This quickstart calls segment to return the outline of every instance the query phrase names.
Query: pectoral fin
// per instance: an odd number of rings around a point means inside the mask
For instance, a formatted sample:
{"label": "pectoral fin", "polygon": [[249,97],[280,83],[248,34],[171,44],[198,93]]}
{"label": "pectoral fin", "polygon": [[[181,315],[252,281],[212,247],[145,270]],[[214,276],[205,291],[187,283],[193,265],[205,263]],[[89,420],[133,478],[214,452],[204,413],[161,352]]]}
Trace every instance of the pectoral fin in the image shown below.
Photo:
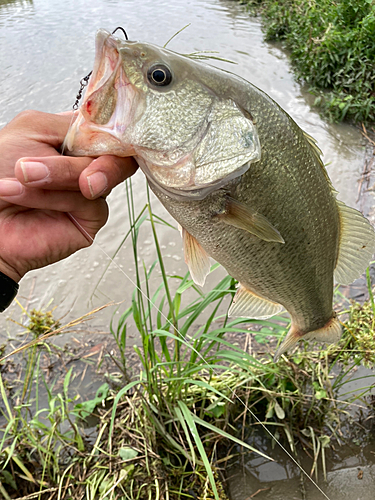
{"label": "pectoral fin", "polygon": [[265,241],[271,242],[286,243],[279,232],[263,215],[258,213],[240,202],[229,197],[225,213],[221,214],[217,216],[225,223],[246,231]]}
{"label": "pectoral fin", "polygon": [[373,228],[369,221],[359,212],[353,208],[347,207],[344,203],[337,201],[339,209],[340,219],[340,242],[338,258],[334,275],[337,282],[343,284],[347,284],[351,283],[361,275],[368,265],[375,250],[375,233]]}
{"label": "pectoral fin", "polygon": [[280,355],[295,346],[296,343],[300,340],[315,340],[320,342],[335,343],[340,339],[342,332],[341,325],[334,312],[334,314],[331,319],[327,322],[325,326],[319,329],[303,334],[297,328],[292,325],[284,340],[277,351],[274,357],[275,362],[279,359]]}
{"label": "pectoral fin", "polygon": [[209,256],[207,253],[195,238],[182,227],[181,231],[183,242],[185,261],[188,266],[192,279],[197,285],[202,286],[204,285],[206,277],[209,273],[210,269],[210,261]]}
{"label": "pectoral fin", "polygon": [[246,316],[255,319],[266,319],[278,313],[283,309],[283,305],[273,302],[272,302],[257,295],[250,291],[242,285],[240,285],[233,300],[233,302],[229,310],[229,316]]}

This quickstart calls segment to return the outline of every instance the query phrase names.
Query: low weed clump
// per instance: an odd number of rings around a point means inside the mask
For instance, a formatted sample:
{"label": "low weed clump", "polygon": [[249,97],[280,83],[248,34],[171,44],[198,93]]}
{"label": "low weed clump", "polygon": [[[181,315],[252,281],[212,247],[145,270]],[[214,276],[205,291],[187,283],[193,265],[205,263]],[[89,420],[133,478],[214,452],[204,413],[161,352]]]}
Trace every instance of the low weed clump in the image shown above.
{"label": "low weed clump", "polygon": [[331,119],[337,121],[348,119],[358,122],[375,122],[375,46],[374,42],[375,24],[375,3],[371,0],[339,0],[335,2],[328,0],[244,0],[253,9],[261,9],[267,40],[282,40],[288,49],[298,77],[305,81],[316,96],[315,104],[321,106]]}
{"label": "low weed clump", "polygon": [[[346,311],[349,316],[348,325],[339,345],[312,351],[310,343],[274,364],[272,354],[290,322],[283,314],[269,321],[256,321],[244,318],[228,319],[229,298],[236,290],[231,277],[222,278],[214,289],[204,294],[188,276],[169,276],[165,270],[157,233],[157,225],[165,222],[153,215],[150,199],[139,214],[135,213],[132,190],[128,190],[130,222],[128,237],[132,239],[136,277],[132,302],[110,326],[114,347],[102,357],[112,362],[117,376],[108,373],[92,399],[84,400],[73,394],[72,380],[82,375],[63,363],[65,370],[58,380],[48,380],[42,368],[42,354],[54,352],[47,339],[54,333],[49,331],[55,322],[49,313],[34,312],[26,325],[35,337],[26,353],[19,384],[8,382],[7,363],[0,365],[0,496],[6,500],[18,498],[60,500],[80,499],[97,500],[181,500],[185,499],[226,500],[224,471],[228,460],[245,452],[260,455],[272,461],[245,437],[245,430],[265,426],[273,436],[275,447],[279,439],[287,446],[290,454],[298,460],[298,450],[304,449],[312,459],[311,474],[326,470],[325,459],[330,444],[342,441],[341,424],[351,408],[367,408],[366,389],[359,395],[351,393],[339,398],[348,374],[363,362],[374,364],[373,320],[374,304],[371,295],[370,306],[353,304]],[[139,258],[138,243],[141,229],[146,224],[153,235],[157,257],[149,269]],[[129,346],[128,331],[131,324],[138,329],[142,348]],[[131,375],[130,353],[135,351],[141,368]],[[91,438],[86,430],[89,419],[96,428]],[[243,339],[250,339],[257,348],[249,350]],[[47,402],[42,404],[39,397],[43,388]],[[55,333],[65,330],[59,324]]]}

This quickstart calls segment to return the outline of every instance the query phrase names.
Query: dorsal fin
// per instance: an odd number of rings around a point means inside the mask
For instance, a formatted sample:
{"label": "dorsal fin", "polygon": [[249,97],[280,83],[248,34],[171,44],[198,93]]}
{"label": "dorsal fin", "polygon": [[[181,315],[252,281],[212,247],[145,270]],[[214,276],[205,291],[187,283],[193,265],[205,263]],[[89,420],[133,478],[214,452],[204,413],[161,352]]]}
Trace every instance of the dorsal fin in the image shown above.
{"label": "dorsal fin", "polygon": [[337,192],[333,186],[330,178],[322,160],[323,153],[317,144],[317,141],[311,136],[304,131],[303,132],[304,136],[307,141],[311,147],[314,154],[318,162],[333,193],[337,194]]}
{"label": "dorsal fin", "polygon": [[210,261],[209,256],[197,240],[184,228],[180,226],[181,228],[181,236],[182,234],[185,261],[188,266],[192,279],[197,285],[202,286],[204,285],[206,277],[209,273],[210,269]]}
{"label": "dorsal fin", "polygon": [[228,313],[229,316],[244,316],[256,319],[266,319],[278,313],[283,309],[282,305],[260,297],[240,284]]}
{"label": "dorsal fin", "polygon": [[375,233],[374,229],[368,220],[358,211],[352,208],[348,207],[341,201],[337,201],[340,218],[340,240],[338,256],[334,275],[337,282],[343,284],[347,284],[351,283],[361,275],[368,265],[375,250]]}

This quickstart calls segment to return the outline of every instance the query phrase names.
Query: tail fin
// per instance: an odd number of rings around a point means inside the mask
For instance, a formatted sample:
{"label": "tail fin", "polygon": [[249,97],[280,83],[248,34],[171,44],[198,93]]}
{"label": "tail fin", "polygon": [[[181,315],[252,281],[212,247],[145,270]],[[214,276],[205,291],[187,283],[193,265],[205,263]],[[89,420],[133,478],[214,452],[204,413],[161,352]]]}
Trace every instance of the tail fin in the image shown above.
{"label": "tail fin", "polygon": [[317,330],[311,331],[307,333],[302,333],[292,325],[284,340],[275,354],[274,359],[275,363],[279,359],[280,355],[284,353],[295,345],[300,340],[315,340],[328,343],[336,343],[340,339],[342,332],[342,328],[340,323],[334,312],[332,318],[327,322],[325,326]]}

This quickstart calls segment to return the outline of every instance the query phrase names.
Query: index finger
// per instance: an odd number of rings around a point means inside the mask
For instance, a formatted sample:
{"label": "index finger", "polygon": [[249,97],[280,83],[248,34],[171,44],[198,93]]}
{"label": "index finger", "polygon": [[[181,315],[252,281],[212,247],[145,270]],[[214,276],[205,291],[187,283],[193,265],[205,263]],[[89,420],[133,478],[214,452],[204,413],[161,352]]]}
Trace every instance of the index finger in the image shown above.
{"label": "index finger", "polygon": [[[16,162],[15,173],[16,177],[23,185],[34,188],[41,189],[54,190],[81,191],[86,198],[90,199],[94,199],[104,194],[108,194],[113,188],[127,178],[134,174],[138,166],[135,160],[131,157],[120,158],[115,156],[107,155],[94,159],[91,157],[80,157],[58,156],[35,158],[22,158]],[[98,185],[98,178],[100,181],[101,187]],[[95,178],[93,174],[99,174]]]}
{"label": "index finger", "polygon": [[94,159],[91,157],[73,157],[58,155],[47,157],[25,157],[20,159],[16,163],[14,172],[16,177],[23,185],[36,188],[40,188],[52,190],[79,190],[79,178],[81,174],[90,164]]}
{"label": "index finger", "polygon": [[19,131],[22,130],[30,137],[39,142],[50,145],[57,149],[61,146],[68,131],[70,126],[74,121],[77,115],[77,112],[69,111],[56,114],[48,113],[32,110],[27,110],[16,116],[7,126],[14,127]]}

